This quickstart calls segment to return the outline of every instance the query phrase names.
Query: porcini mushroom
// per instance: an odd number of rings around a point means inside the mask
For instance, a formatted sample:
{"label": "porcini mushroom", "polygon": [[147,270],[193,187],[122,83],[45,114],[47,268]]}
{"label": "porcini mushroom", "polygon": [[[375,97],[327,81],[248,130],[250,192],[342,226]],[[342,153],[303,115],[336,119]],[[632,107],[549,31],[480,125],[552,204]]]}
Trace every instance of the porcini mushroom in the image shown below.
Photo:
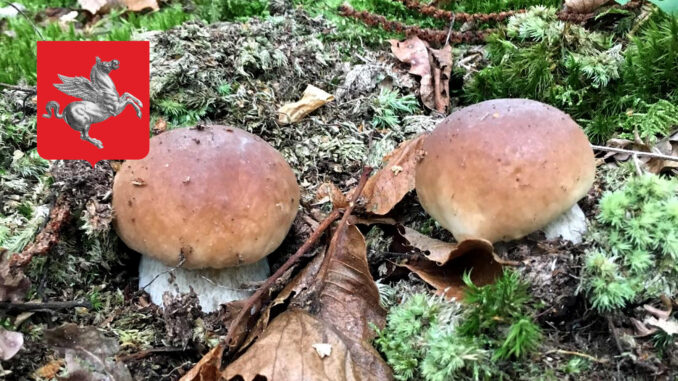
{"label": "porcini mushroom", "polygon": [[592,149],[584,132],[568,115],[553,107],[539,102],[525,99],[498,99],[479,103],[454,112],[438,125],[423,145],[424,157],[416,167],[416,190],[422,207],[459,241],[482,238],[491,242],[504,241],[520,238],[543,227],[569,209],[588,192],[593,183],[595,166]]}
{"label": "porcini mushroom", "polygon": [[300,192],[294,173],[279,152],[260,138],[240,129],[222,126],[209,126],[193,129],[185,128],[168,131],[152,138],[149,153],[144,159],[125,161],[115,177],[113,189],[113,206],[115,214],[115,230],[127,246],[143,255],[140,264],[139,285],[149,293],[153,302],[162,306],[163,292],[188,292],[190,286],[195,291],[205,312],[215,311],[221,303],[247,297],[252,292],[241,286],[266,279],[269,272],[266,256],[275,250],[287,235],[298,209]]}

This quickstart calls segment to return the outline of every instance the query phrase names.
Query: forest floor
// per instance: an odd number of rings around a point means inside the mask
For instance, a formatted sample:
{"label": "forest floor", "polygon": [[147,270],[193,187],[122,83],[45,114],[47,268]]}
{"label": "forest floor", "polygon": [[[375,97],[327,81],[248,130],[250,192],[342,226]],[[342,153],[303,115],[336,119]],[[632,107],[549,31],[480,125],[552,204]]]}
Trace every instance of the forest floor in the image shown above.
{"label": "forest floor", "polygon": [[[145,28],[142,20],[123,25],[130,39],[151,40],[151,134],[198,124],[237,126],[261,137],[281,152],[296,174],[302,192],[301,209],[283,245],[268,257],[274,272],[310,237],[317,224],[333,209],[332,197],[318,196],[321,185],[331,183],[344,193],[356,187],[364,167],[383,168],[383,158],[400,144],[432,130],[445,115],[484,98],[525,96],[556,104],[541,93],[532,96],[507,88],[488,88],[490,81],[507,81],[509,74],[482,70],[497,64],[497,41],[455,45],[449,84],[450,106],[442,113],[428,109],[420,99],[419,78],[392,54],[386,38],[404,36],[372,29],[340,17],[332,0],[314,5],[272,1],[261,15],[255,3],[250,13],[224,21],[206,16],[192,19],[182,16],[160,28]],[[0,320],[3,328],[0,344],[12,330],[23,334],[23,346],[13,358],[0,362],[0,378],[9,380],[92,379],[108,372],[109,379],[126,379],[128,372],[135,380],[180,379],[226,334],[234,315],[229,307],[208,315],[201,312],[194,295],[185,295],[160,308],[152,304],[138,286],[139,255],[123,245],[112,228],[111,188],[118,162],[101,160],[93,169],[84,161],[43,161],[35,151],[36,98],[30,89],[35,79],[23,74],[2,79],[27,89],[4,88],[0,95],[0,245],[10,253],[25,251],[55,219],[54,210],[68,209],[55,234],[58,238],[48,251],[35,255],[25,270],[30,286],[1,284]],[[648,317],[648,308],[668,309],[667,322],[675,322],[676,289],[667,281],[669,294],[632,298],[620,308],[596,309],[586,287],[586,259],[598,245],[600,201],[604,194],[623,189],[638,170],[652,172],[654,167],[598,155],[595,184],[579,204],[592,228],[581,243],[546,239],[542,231],[495,247],[495,251],[527,286],[529,297],[519,308],[539,328],[539,340],[526,354],[509,358],[464,359],[465,363],[442,378],[435,378],[415,364],[409,379],[591,379],[674,379],[678,368],[678,334],[655,328],[649,333],[639,331]],[[559,66],[541,81],[558,89],[554,98],[582,111],[575,116],[595,143],[632,138],[634,129],[652,146],[669,140],[678,124],[672,112],[678,92],[676,79],[667,75],[658,86],[664,93],[641,88],[635,105],[654,126],[651,131],[620,106],[609,106],[605,121],[595,121],[590,103],[625,91],[620,84],[595,86],[574,84]],[[361,225],[369,273],[378,286],[382,306],[391,311],[416,295],[425,294],[429,303],[449,303],[435,296],[437,289],[400,265],[424,250],[399,248],[400,234],[392,221],[448,243],[454,238],[427,215],[412,190],[386,215],[390,222]],[[283,104],[298,101],[309,84],[332,94],[335,98],[295,124],[278,124],[278,110]],[[615,43],[607,43],[609,48],[586,54],[573,48],[571,71],[592,55],[600,61],[594,74],[611,73],[610,59],[623,71],[624,56],[612,57]],[[419,25],[445,30],[446,24],[397,7],[390,16]],[[95,370],[74,364],[81,348],[101,348],[94,355],[103,365]],[[591,27],[614,33],[628,15],[620,10]],[[374,344],[399,379],[408,379],[381,340],[384,332]],[[389,1],[357,2],[356,8],[391,13]],[[495,333],[483,333],[482,353],[495,351]],[[459,309],[456,319],[470,319],[466,304],[452,301]],[[678,61],[678,30],[666,31],[675,34],[670,60]],[[111,34],[122,15],[103,16],[98,25],[111,21]],[[675,179],[676,170],[668,165],[656,171]],[[678,275],[678,259],[668,265],[667,276]],[[619,128],[615,132],[598,127],[614,119]],[[366,219],[375,218],[359,206],[354,215]],[[0,31],[6,34],[14,29],[0,18]],[[616,73],[607,82],[634,81]],[[329,240],[328,236],[312,252],[318,256]],[[306,258],[295,269],[295,273],[314,262]],[[642,149],[642,144],[624,143],[623,148]],[[279,307],[271,311],[271,321],[285,309]],[[662,99],[642,98],[641,89]],[[484,84],[468,85],[477,74]],[[39,303],[27,311],[22,301]],[[0,281],[8,283],[9,274],[0,272]],[[518,10],[533,2],[510,4]],[[666,25],[666,18],[657,17],[657,25]],[[640,12],[660,12],[648,6]],[[443,357],[440,368],[453,360]],[[655,75],[663,76],[658,61]],[[496,330],[507,330],[500,322]],[[511,59],[528,59],[507,54]]]}

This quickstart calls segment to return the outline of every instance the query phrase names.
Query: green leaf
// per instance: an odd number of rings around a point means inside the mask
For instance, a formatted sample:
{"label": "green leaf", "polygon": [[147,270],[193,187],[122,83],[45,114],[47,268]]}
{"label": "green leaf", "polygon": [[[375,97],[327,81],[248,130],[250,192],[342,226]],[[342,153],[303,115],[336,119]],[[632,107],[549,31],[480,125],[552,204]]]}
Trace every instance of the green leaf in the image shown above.
{"label": "green leaf", "polygon": [[[673,14],[678,15],[678,0],[649,0],[663,11],[669,14]],[[628,4],[629,0],[616,0],[616,2],[622,5]]]}

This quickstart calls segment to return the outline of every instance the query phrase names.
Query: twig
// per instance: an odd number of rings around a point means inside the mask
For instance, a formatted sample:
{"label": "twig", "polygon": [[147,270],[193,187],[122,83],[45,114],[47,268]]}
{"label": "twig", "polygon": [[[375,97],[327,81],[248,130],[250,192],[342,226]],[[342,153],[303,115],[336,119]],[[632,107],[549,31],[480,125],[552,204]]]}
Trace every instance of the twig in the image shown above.
{"label": "twig", "polygon": [[138,292],[142,292],[161,276],[165,275],[166,274],[175,272],[178,269],[182,267],[186,260],[186,258],[183,254],[180,256],[180,260],[179,263],[175,266],[158,274],[145,285],[138,290]]}
{"label": "twig", "polygon": [[[228,329],[227,336],[220,342],[225,344],[230,348],[236,347],[239,343],[233,342],[234,336],[248,313],[252,315],[260,311],[262,306],[256,307],[256,304],[263,299],[264,295],[269,292],[271,286],[301,258],[314,244],[319,239],[322,234],[341,214],[341,210],[334,210],[329,216],[325,218],[319,226],[300,248],[271,276],[267,279],[251,297],[247,299],[239,313],[232,321]],[[353,194],[348,208],[345,209],[340,224],[345,223],[363,189],[372,169],[366,166],[356,190]]]}
{"label": "twig", "polygon": [[14,269],[24,267],[29,264],[33,256],[38,255],[46,255],[49,251],[57,242],[59,238],[61,229],[70,216],[70,204],[63,196],[58,198],[50,213],[49,222],[36,237],[34,241],[25,248],[21,253],[17,253],[11,256],[10,263],[10,267]]}
{"label": "twig", "polygon": [[132,360],[139,360],[147,357],[150,355],[160,353],[170,353],[185,352],[186,349],[179,347],[160,347],[156,348],[152,348],[135,353],[119,356],[117,359],[118,361],[125,362]]}
{"label": "twig", "polygon": [[21,9],[17,7],[12,3],[11,3],[7,0],[2,1],[5,3],[9,6],[13,8],[19,13],[29,22],[36,33],[40,38],[42,40],[44,40],[44,38],[40,31],[35,24],[32,19],[27,16]]}
{"label": "twig", "polygon": [[511,16],[518,13],[524,13],[526,9],[504,11],[495,13],[479,13],[453,12],[438,8],[431,5],[422,3],[417,0],[396,0],[409,9],[413,10],[427,16],[445,20],[455,19],[461,22],[477,21],[482,22],[496,21],[498,22],[502,21]]}
{"label": "twig", "polygon": [[678,161],[678,156],[673,156],[656,153],[647,152],[631,150],[609,147],[605,146],[591,145],[594,150],[605,151],[620,153],[624,153],[634,155],[660,159],[674,161]]}
{"label": "twig", "polygon": [[0,87],[4,87],[9,89],[14,90],[32,93],[34,94],[38,92],[36,87],[28,87],[13,85],[5,83],[0,83]]}
{"label": "twig", "polygon": [[582,357],[598,363],[606,363],[610,361],[606,359],[599,359],[591,355],[586,354],[584,353],[566,350],[559,349],[555,349],[549,351],[545,353],[546,355],[554,353],[562,354],[571,355]]}
{"label": "twig", "polygon": [[0,302],[0,310],[24,312],[30,311],[53,310],[57,310],[68,309],[76,307],[84,307],[90,309],[93,307],[89,301],[64,301],[62,302],[28,302],[24,303],[6,302]]}
{"label": "twig", "polygon": [[[385,30],[391,32],[405,33],[407,35],[416,35],[423,40],[443,44],[447,39],[448,31],[442,30],[424,28],[414,25],[407,25],[397,21],[390,20],[383,16],[365,11],[357,11],[348,4],[345,3],[339,7],[339,11],[342,16],[353,18],[362,22],[371,27],[380,27]],[[483,42],[489,34],[493,33],[496,29],[487,29],[479,31],[451,31],[449,39],[449,43],[474,43]]]}

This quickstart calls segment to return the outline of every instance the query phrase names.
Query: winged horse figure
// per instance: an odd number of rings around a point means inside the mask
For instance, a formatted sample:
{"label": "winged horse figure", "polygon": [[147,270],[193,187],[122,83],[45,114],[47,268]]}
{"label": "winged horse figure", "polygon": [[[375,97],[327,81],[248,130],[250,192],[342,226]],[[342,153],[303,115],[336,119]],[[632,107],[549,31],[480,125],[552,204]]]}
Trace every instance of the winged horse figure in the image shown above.
{"label": "winged horse figure", "polygon": [[89,80],[82,76],[70,77],[58,75],[62,83],[54,84],[57,89],[66,94],[83,100],[70,103],[63,109],[63,114],[59,113],[59,104],[55,101],[48,102],[46,106],[47,113],[42,116],[48,119],[53,115],[63,120],[73,129],[81,133],[81,139],[90,142],[99,149],[103,148],[102,142],[89,136],[89,131],[92,124],[101,122],[111,117],[119,115],[129,103],[136,110],[137,116],[141,118],[142,101],[127,92],[119,95],[113,82],[109,75],[111,71],[119,68],[118,60],[103,61],[96,56],[96,62],[91,71]]}

